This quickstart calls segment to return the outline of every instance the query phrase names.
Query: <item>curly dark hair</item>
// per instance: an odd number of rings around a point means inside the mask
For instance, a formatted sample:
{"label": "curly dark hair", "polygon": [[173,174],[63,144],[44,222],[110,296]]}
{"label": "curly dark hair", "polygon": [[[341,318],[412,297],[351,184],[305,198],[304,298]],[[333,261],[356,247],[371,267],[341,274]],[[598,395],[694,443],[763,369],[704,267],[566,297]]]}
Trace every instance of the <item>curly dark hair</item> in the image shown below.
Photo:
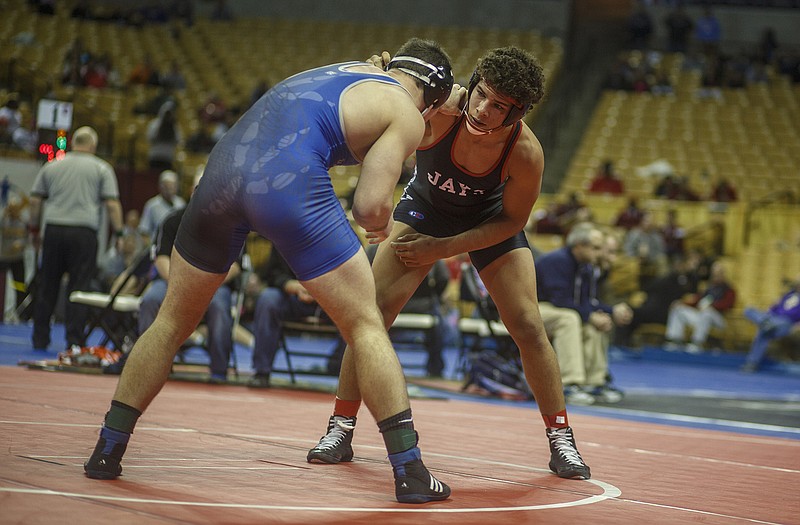
{"label": "curly dark hair", "polygon": [[512,98],[524,107],[539,102],[544,94],[545,76],[542,68],[535,57],[531,53],[514,46],[492,49],[479,58],[476,69],[477,74],[491,87],[504,95]]}

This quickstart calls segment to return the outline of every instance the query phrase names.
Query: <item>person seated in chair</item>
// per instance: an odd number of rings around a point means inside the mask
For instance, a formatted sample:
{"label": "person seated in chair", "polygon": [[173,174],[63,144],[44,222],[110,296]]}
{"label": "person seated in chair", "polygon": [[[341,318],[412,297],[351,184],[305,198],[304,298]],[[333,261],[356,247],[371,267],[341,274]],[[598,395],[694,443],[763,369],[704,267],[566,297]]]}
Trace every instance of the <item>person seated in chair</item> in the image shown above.
{"label": "person seated in chair", "polygon": [[742,370],[746,372],[753,372],[757,371],[767,352],[769,344],[772,340],[778,339],[786,336],[793,332],[800,333],[800,274],[798,274],[789,291],[785,294],[766,311],[761,311],[751,307],[746,308],[744,312],[746,318],[757,325],[758,330],[752,342],[751,347]]}
{"label": "person seated in chair", "polygon": [[[206,312],[205,319],[208,329],[207,349],[210,357],[210,383],[217,384],[226,382],[229,361],[233,346],[232,284],[241,272],[241,264],[237,261],[232,264],[225,278],[224,284],[215,292]],[[153,247],[155,252],[154,266],[157,274],[145,292],[140,303],[138,326],[139,334],[143,333],[154,321],[166,295],[170,269],[170,258],[180,222],[187,208],[183,208],[170,213],[159,226]],[[195,182],[195,187],[199,181],[199,176]]]}
{"label": "person seated in chair", "polygon": [[309,317],[318,317],[330,321],[316,301],[298,279],[278,250],[273,246],[268,261],[254,276],[264,287],[259,293],[256,301],[252,329],[254,335],[253,362],[254,374],[247,386],[258,388],[269,388],[274,359],[280,346],[283,322],[300,320]]}
{"label": "person seated in chair", "polygon": [[666,325],[670,308],[672,304],[697,291],[699,278],[697,272],[701,257],[695,252],[685,256],[679,255],[673,260],[672,269],[669,273],[650,282],[644,289],[636,293],[640,297],[644,296],[643,301],[632,309],[633,315],[630,324],[618,326],[615,335],[617,344],[628,347],[632,345],[634,332],[643,324],[657,324]]}
{"label": "person seated in chair", "polygon": [[[725,315],[736,303],[736,292],[727,279],[725,267],[721,261],[715,261],[711,268],[711,274],[708,282],[701,293],[695,293],[681,302],[673,303],[670,309],[665,333],[666,343],[665,348],[669,351],[677,351],[681,350],[691,353],[701,353],[709,333],[713,327],[724,329],[726,325]],[[692,333],[690,342],[685,344],[685,336],[686,328],[690,328]]]}

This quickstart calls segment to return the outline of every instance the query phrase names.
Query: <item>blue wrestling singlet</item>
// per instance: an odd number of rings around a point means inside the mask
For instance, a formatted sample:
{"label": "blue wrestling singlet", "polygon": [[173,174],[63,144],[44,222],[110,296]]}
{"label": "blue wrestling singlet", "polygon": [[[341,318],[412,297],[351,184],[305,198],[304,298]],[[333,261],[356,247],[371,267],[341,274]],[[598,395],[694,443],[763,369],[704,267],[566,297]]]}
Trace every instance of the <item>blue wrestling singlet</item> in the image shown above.
{"label": "blue wrestling singlet", "polygon": [[308,280],[332,270],[352,257],[361,247],[334,192],[328,171],[331,166],[357,164],[345,140],[340,111],[341,96],[351,87],[362,82],[375,81],[401,85],[390,77],[347,71],[348,66],[365,65],[358,61],[322,67],[297,74],[276,85],[257,101],[223,137],[211,152],[204,174],[189,203],[174,246],[190,264],[209,272],[224,273],[239,254],[248,233],[254,231],[269,239],[281,253],[300,280]]}

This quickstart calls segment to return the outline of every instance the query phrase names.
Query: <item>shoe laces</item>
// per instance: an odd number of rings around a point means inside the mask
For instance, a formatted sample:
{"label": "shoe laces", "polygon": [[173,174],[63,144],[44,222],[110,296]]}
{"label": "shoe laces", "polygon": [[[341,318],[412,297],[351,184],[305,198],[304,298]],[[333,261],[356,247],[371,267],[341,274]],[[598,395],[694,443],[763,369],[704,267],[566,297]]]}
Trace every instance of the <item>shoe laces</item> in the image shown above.
{"label": "shoe laces", "polygon": [[322,437],[316,448],[319,449],[328,449],[335,448],[343,442],[348,432],[352,432],[355,427],[355,419],[341,416],[332,416],[329,422],[329,426],[327,434]]}
{"label": "shoe laces", "polygon": [[551,446],[567,463],[572,464],[583,465],[583,461],[574,443],[571,427],[557,429],[548,429],[548,435]]}

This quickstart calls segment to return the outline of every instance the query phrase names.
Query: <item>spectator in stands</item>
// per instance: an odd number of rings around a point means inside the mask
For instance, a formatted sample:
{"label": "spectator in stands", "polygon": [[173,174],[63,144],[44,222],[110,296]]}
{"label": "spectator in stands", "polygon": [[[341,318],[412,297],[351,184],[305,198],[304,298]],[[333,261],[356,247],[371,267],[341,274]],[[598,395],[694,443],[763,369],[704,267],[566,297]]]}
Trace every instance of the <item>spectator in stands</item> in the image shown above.
{"label": "spectator in stands", "polygon": [[226,123],[228,110],[226,105],[222,98],[216,93],[211,92],[202,107],[198,111],[198,115],[201,121],[205,123]]}
{"label": "spectator in stands", "polygon": [[186,81],[179,64],[177,60],[172,60],[171,62],[170,69],[161,76],[160,81],[161,86],[170,92],[184,90],[186,87]]}
{"label": "spectator in stands", "polygon": [[600,302],[596,295],[597,283],[596,266],[600,263],[606,249],[604,234],[592,223],[579,223],[568,234],[565,247],[548,253],[536,260],[537,295],[543,318],[551,314],[550,307],[571,309],[579,314],[581,321],[580,346],[572,335],[569,347],[559,346],[569,351],[558,355],[565,391],[565,398],[585,404],[585,397],[578,392],[589,393],[597,399],[619,400],[620,394],[607,382],[608,370],[607,353],[611,332],[615,325],[629,324],[632,313],[628,305],[621,303],[612,306]]}
{"label": "spectator in stands", "polygon": [[717,54],[719,50],[719,46],[721,39],[721,26],[719,20],[709,7],[706,7],[701,17],[697,19],[695,26],[695,38],[701,48],[702,53],[708,56]]}
{"label": "spectator in stands", "polygon": [[628,18],[627,25],[629,40],[629,44],[632,49],[644,50],[648,49],[651,36],[653,32],[653,21],[651,16],[647,9],[644,5],[638,5]]}
{"label": "spectator in stands", "polygon": [[539,209],[533,212],[527,230],[539,234],[548,234],[563,235],[564,232],[558,212],[559,208],[559,203],[554,200],[547,204],[546,209]]}
{"label": "spectator in stands", "polygon": [[734,202],[738,200],[737,192],[734,186],[725,178],[721,178],[712,190],[709,196],[709,200],[717,202]]}
{"label": "spectator in stands", "polygon": [[694,24],[682,5],[678,3],[664,19],[664,23],[667,29],[668,34],[667,45],[667,51],[673,53],[687,53],[689,49],[689,40]]}
{"label": "spectator in stands", "polygon": [[676,199],[679,191],[679,187],[674,175],[668,174],[663,177],[656,187],[654,194],[657,197],[672,200]]}
{"label": "spectator in stands", "polygon": [[671,95],[674,91],[673,87],[668,75],[665,71],[659,71],[656,75],[655,79],[650,87],[650,91],[655,95]]}
{"label": "spectator in stands", "polygon": [[631,229],[626,235],[624,243],[624,250],[626,255],[638,259],[640,274],[640,288],[644,288],[649,281],[666,273],[668,265],[666,247],[661,229],[655,224],[652,212],[645,212],[639,225]]}
{"label": "spectator in stands", "polygon": [[779,45],[774,27],[766,27],[763,30],[758,43],[758,56],[762,64],[769,65],[774,63]]}
{"label": "spectator in stands", "polygon": [[667,258],[671,261],[675,258],[684,254],[684,243],[686,232],[684,228],[679,225],[677,218],[677,210],[672,208],[667,211],[667,220],[661,231],[664,241]]}
{"label": "spectator in stands", "polygon": [[175,103],[169,99],[160,108],[158,116],[149,122],[146,131],[146,137],[149,145],[148,154],[148,161],[150,168],[161,170],[174,170],[174,163],[178,147],[183,139],[182,132],[177,119]]}
{"label": "spectator in stands", "polygon": [[632,310],[632,319],[630,324],[618,326],[615,335],[617,344],[624,346],[631,346],[632,336],[641,325],[649,323],[667,325],[670,307],[675,302],[681,300],[685,296],[696,292],[698,284],[697,268],[701,257],[695,252],[684,256],[677,256],[672,263],[672,270],[664,276],[651,280],[639,295],[643,295],[644,299],[638,299]]}
{"label": "spectator in stands", "polygon": [[166,170],[160,174],[158,186],[159,193],[147,201],[144,206],[139,226],[139,230],[142,234],[147,235],[150,239],[154,239],[156,233],[162,221],[173,211],[181,209],[186,206],[186,202],[178,193],[178,176],[174,171]]}
{"label": "spectator in stands", "polygon": [[624,193],[624,183],[616,176],[616,172],[612,160],[606,160],[599,168],[594,178],[591,183],[588,191],[591,193],[602,193],[606,194],[619,195]]}
{"label": "spectator in stands", "polygon": [[[233,346],[232,286],[236,278],[241,272],[241,264],[236,260],[228,271],[221,286],[216,290],[209,304],[204,317],[208,328],[208,351],[210,359],[210,373],[209,384],[221,384],[226,381],[229,361]],[[144,333],[153,323],[166,296],[168,279],[170,274],[170,263],[173,246],[185,208],[181,208],[169,214],[161,224],[154,243],[155,253],[154,265],[157,275],[142,297],[139,310],[138,327],[139,334]],[[194,184],[200,181],[198,176]]]}
{"label": "spectator in stands", "polygon": [[655,191],[655,196],[671,200],[698,201],[699,197],[690,187],[688,177],[684,176],[680,177],[673,175],[667,175],[662,180],[657,187]]}
{"label": "spectator in stands", "polygon": [[624,228],[625,230],[629,230],[640,225],[645,212],[638,204],[638,199],[635,197],[630,197],[627,206],[620,212],[615,220],[614,225],[617,227]]}
{"label": "spectator in stands", "polygon": [[10,144],[19,149],[30,152],[34,152],[36,141],[36,131],[27,128],[23,124],[23,117],[17,97],[13,95],[8,98],[5,105],[0,110],[0,143]]}
{"label": "spectator in stands", "polygon": [[118,70],[114,67],[112,59],[107,53],[99,56],[92,64],[84,79],[86,86],[118,88],[122,86],[121,78]]}
{"label": "spectator in stands", "polygon": [[[727,280],[725,267],[721,261],[716,261],[711,268],[711,276],[702,293],[697,293],[683,301],[675,304],[670,309],[665,336],[667,341],[666,349],[673,351],[682,349],[688,353],[701,353],[710,331],[714,327],[722,329],[727,325],[723,315],[734,306],[736,298],[736,292]],[[685,345],[687,328],[692,329],[691,341]]]}
{"label": "spectator in stands", "polygon": [[574,224],[591,220],[591,210],[583,201],[580,192],[571,192],[568,196],[567,201],[559,204],[557,209],[558,221],[566,234]]}
{"label": "spectator in stands", "polygon": [[746,308],[744,312],[746,318],[755,324],[758,330],[752,342],[751,347],[742,370],[748,372],[754,372],[758,369],[766,354],[771,341],[788,335],[792,332],[800,332],[800,274],[798,274],[794,282],[790,284],[790,290],[785,294],[766,311],[761,311],[751,307]]}
{"label": "spectator in stands", "polygon": [[159,73],[150,55],[146,54],[140,63],[138,63],[129,74],[127,81],[129,85],[160,85],[160,80]]}

